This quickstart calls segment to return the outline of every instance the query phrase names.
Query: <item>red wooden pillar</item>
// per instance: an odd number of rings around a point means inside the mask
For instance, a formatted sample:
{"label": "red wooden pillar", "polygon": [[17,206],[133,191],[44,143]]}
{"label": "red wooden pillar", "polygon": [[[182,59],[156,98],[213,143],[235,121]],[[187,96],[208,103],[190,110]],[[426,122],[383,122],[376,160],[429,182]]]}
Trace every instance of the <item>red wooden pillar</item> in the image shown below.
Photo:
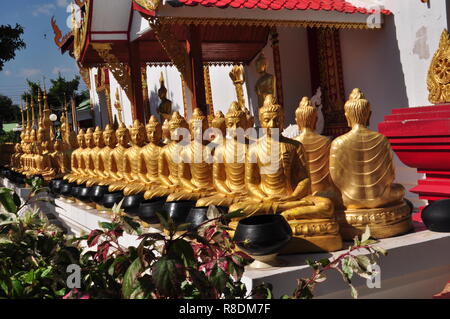
{"label": "red wooden pillar", "polygon": [[203,63],[200,28],[199,26],[189,25],[189,31],[188,50],[189,54],[192,77],[193,90],[192,99],[192,105],[193,109],[197,107],[206,115],[209,113],[206,101],[206,97],[204,83],[204,74]]}
{"label": "red wooden pillar", "polygon": [[129,50],[129,56],[130,74],[131,80],[132,100],[131,102],[132,106],[132,115],[133,121],[137,119],[142,123],[145,123],[145,115],[143,94],[142,81],[141,69],[140,54],[140,43],[137,41],[130,43]]}

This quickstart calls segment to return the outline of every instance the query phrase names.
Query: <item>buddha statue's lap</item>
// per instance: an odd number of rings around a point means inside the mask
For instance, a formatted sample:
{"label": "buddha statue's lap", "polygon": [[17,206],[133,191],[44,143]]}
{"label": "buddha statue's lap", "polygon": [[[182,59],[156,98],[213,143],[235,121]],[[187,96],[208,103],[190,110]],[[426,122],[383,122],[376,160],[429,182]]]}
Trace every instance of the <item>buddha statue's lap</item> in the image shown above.
{"label": "buddha statue's lap", "polygon": [[[311,182],[306,167],[304,151],[302,145],[297,141],[283,137],[279,134],[275,135],[274,129],[279,129],[283,124],[283,112],[282,107],[274,103],[273,98],[269,95],[266,99],[263,106],[260,110],[260,122],[266,134],[249,147],[246,162],[245,175],[250,199],[231,205],[229,211],[241,210],[247,216],[265,214],[281,214],[287,219],[292,229],[294,238],[288,245],[284,252],[294,252],[331,251],[340,249],[342,245],[342,240],[338,231],[339,227],[335,219],[333,203],[330,199],[311,195]],[[230,224],[230,228],[235,228],[239,219],[235,219]],[[272,151],[278,149],[278,154]]]}
{"label": "buddha statue's lap", "polygon": [[410,210],[404,199],[405,191],[403,186],[394,183],[395,175],[391,146],[387,138],[379,133],[371,131],[367,128],[371,112],[369,103],[358,89],[354,89],[351,94],[349,99],[345,105],[345,112],[351,131],[337,138],[332,142],[330,154],[330,172],[334,183],[340,192],[345,209],[338,213],[343,237],[349,240],[362,233],[368,224],[371,229],[372,236],[376,238],[390,237],[409,231],[412,227]]}

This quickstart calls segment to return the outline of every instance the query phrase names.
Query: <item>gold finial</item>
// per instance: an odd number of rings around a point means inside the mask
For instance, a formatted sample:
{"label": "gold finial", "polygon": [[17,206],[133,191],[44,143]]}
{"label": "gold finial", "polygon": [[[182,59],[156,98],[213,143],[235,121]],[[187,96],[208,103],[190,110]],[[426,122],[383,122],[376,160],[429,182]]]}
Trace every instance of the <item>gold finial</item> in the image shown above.
{"label": "gold finial", "polygon": [[31,100],[31,104],[32,120],[32,125],[34,128],[36,124],[35,121],[35,112],[34,108],[35,110],[34,100],[32,96]]}
{"label": "gold finial", "polygon": [[25,125],[24,116],[23,103],[21,99],[20,109],[22,122],[22,130],[25,126],[23,125]]}
{"label": "gold finial", "polygon": [[47,93],[45,87],[44,88],[44,93],[43,97],[44,101],[44,111],[48,111],[49,110],[48,99]]}
{"label": "gold finial", "polygon": [[165,82],[162,70],[160,74],[160,76],[159,83],[160,81],[160,87],[162,88],[164,87],[165,89]]}
{"label": "gold finial", "polygon": [[122,114],[122,106],[120,101],[119,88],[116,89],[115,97],[115,101],[114,105],[118,113],[119,121],[122,125],[123,121]]}
{"label": "gold finial", "polygon": [[38,87],[38,99],[37,97],[38,105],[38,110],[39,110],[38,112],[39,122],[43,121],[42,120],[42,95],[40,87]]}
{"label": "gold finial", "polygon": [[429,101],[434,104],[438,104],[450,102],[450,76],[448,72],[448,62],[450,59],[450,35],[447,29],[444,29],[441,36],[438,50],[435,52],[428,71],[427,81],[427,85],[429,93]]}
{"label": "gold finial", "polygon": [[317,120],[317,109],[313,106],[312,106],[311,102],[308,97],[303,97],[299,104],[299,107],[297,108],[295,112],[296,118],[297,123],[300,129],[307,128],[315,129],[315,127]]}

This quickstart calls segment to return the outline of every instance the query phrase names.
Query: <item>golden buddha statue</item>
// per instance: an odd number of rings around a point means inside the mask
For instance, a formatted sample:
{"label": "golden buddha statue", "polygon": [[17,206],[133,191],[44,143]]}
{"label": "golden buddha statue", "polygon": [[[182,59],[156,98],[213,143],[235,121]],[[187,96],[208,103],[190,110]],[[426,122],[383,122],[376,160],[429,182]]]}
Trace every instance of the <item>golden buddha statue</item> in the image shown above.
{"label": "golden buddha statue", "polygon": [[117,145],[111,153],[110,163],[109,167],[110,169],[108,173],[110,180],[107,184],[110,187],[108,188],[109,192],[115,192],[123,189],[126,182],[124,174],[125,167],[124,166],[124,155],[129,146],[130,138],[130,134],[128,129],[122,121],[116,131],[116,136],[118,143]]}
{"label": "golden buddha statue", "polygon": [[93,154],[95,146],[93,135],[94,131],[89,127],[84,135],[85,147],[81,150],[80,156],[82,160],[83,166],[83,174],[79,176],[76,180],[76,184],[84,184],[93,179],[95,180],[97,177],[95,173],[94,160],[93,158],[94,154]]}
{"label": "golden buddha statue", "polygon": [[149,190],[160,185],[158,166],[160,152],[162,148],[161,140],[162,132],[162,128],[156,117],[152,115],[149,120],[145,128],[148,142],[148,144],[141,148],[140,153],[136,160],[138,167],[139,181],[127,186],[124,191],[125,196]]}
{"label": "golden buddha statue", "polygon": [[101,182],[102,178],[101,172],[103,171],[102,166],[102,162],[100,157],[103,149],[105,146],[103,136],[103,132],[98,125],[93,134],[93,143],[95,146],[90,152],[90,162],[92,166],[92,170],[95,176],[91,176],[86,182],[86,187],[91,187]]}
{"label": "golden buddha statue", "polygon": [[64,179],[68,180],[71,183],[75,182],[77,178],[81,176],[85,176],[85,167],[83,158],[82,153],[86,148],[85,133],[84,129],[81,129],[78,133],[77,140],[79,147],[72,152],[71,157],[71,173],[64,176]]}
{"label": "golden buddha statue", "polygon": [[172,111],[172,102],[168,99],[167,98],[167,88],[166,90],[163,74],[161,71],[160,82],[160,87],[158,91],[158,97],[160,98],[161,102],[158,107],[157,111],[160,117],[161,122],[165,121],[170,119]]}
{"label": "golden buddha statue", "polygon": [[238,129],[242,129],[242,135],[247,124],[246,115],[237,102],[232,102],[226,116],[226,127],[228,131],[229,137],[225,139],[223,144],[219,145],[215,150],[214,154],[213,169],[213,180],[216,192],[214,195],[198,199],[196,207],[203,207],[212,205],[219,206],[224,206],[228,207],[234,203],[247,200],[248,196],[245,181],[245,156],[247,148],[246,142],[239,134]]}
{"label": "golden buddha statue", "polygon": [[344,213],[339,215],[343,237],[349,240],[362,233],[368,224],[371,229],[371,235],[375,238],[382,238],[389,237],[409,231],[412,227],[410,209],[403,199],[405,192],[403,186],[394,183],[395,175],[391,145],[385,136],[377,132],[372,131],[367,128],[370,119],[371,111],[370,104],[359,89],[354,89],[344,107],[347,120],[351,131],[335,139],[331,144],[330,159],[330,172],[332,180],[342,195],[342,200],[346,209]]}
{"label": "golden buddha statue", "polygon": [[208,196],[215,191],[212,176],[212,167],[211,162],[204,158],[207,153],[206,144],[203,140],[203,133],[208,127],[207,118],[203,114],[199,108],[195,108],[193,112],[191,120],[189,122],[189,128],[191,141],[188,145],[184,146],[181,152],[181,161],[178,170],[179,175],[180,191],[173,193],[168,196],[167,201],[171,202],[183,200],[198,200],[199,198]]}
{"label": "golden buddha statue", "polygon": [[211,122],[211,127],[219,129],[223,137],[225,137],[226,133],[226,127],[227,129],[226,123],[226,119],[224,114],[220,111],[219,111],[217,112],[216,112],[214,117]]}
{"label": "golden buddha statue", "polygon": [[145,192],[144,196],[145,200],[167,196],[174,192],[179,190],[179,176],[178,172],[179,168],[179,163],[181,158],[180,154],[183,147],[179,143],[183,135],[179,134],[179,129],[187,129],[188,125],[185,119],[177,111],[173,113],[169,122],[170,136],[171,139],[169,143],[161,148],[158,163],[158,173],[160,185]]}
{"label": "golden buddha statue", "polygon": [[41,125],[38,130],[37,136],[37,140],[35,146],[36,151],[34,157],[34,162],[33,170],[34,174],[42,176],[45,180],[49,180],[53,179],[56,174],[56,170],[52,165],[49,149],[49,141],[45,141],[46,135],[46,131]]}
{"label": "golden buddha statue", "polygon": [[[329,159],[331,140],[324,136],[317,134],[315,130],[318,118],[317,109],[311,103],[308,97],[303,97],[295,113],[297,124],[302,133],[294,139],[298,140],[303,146],[305,153],[306,165],[310,175],[311,181],[311,189],[313,194],[319,192],[323,197],[325,193],[333,196],[335,188],[332,183],[329,170]],[[333,197],[337,199],[337,195]]]}
{"label": "golden buddha statue", "polygon": [[54,177],[58,178],[63,176],[70,171],[70,168],[67,163],[64,152],[63,145],[62,141],[58,140],[56,140],[54,144],[54,149],[52,153],[50,155],[52,161],[52,165],[57,168],[56,169],[56,176]]}
{"label": "golden buddha statue", "polygon": [[266,58],[262,52],[257,59],[255,65],[256,63],[256,69],[260,76],[256,83],[255,87],[255,91],[258,97],[258,108],[262,107],[265,99],[267,95],[273,95],[276,99],[276,78],[272,75],[267,72],[268,67],[268,63]]}
{"label": "golden buddha statue", "polygon": [[[303,147],[299,142],[282,136],[279,131],[283,126],[284,115],[281,105],[270,103],[273,99],[271,96],[260,110],[260,121],[265,135],[249,146],[246,160],[245,175],[249,199],[230,205],[230,211],[241,210],[247,216],[262,214],[271,214],[280,213],[286,218],[292,229],[293,238],[284,252],[294,252],[333,251],[342,248],[342,241],[339,231],[339,226],[335,219],[333,203],[330,199],[311,195],[311,182],[305,164]],[[238,219],[236,219],[230,223],[230,228],[236,228]]]}
{"label": "golden buddha statue", "polygon": [[139,193],[144,191],[146,187],[145,184],[148,180],[146,176],[146,168],[144,164],[141,160],[141,152],[146,140],[146,133],[145,128],[139,120],[135,120],[133,124],[129,129],[131,144],[130,148],[127,148],[123,155],[123,181],[121,184],[120,189],[124,191],[124,195],[127,196]]}
{"label": "golden buddha statue", "polygon": [[13,155],[11,156],[10,165],[11,170],[15,171],[19,169],[20,169],[20,159],[23,154],[22,150],[21,145],[20,143],[16,143],[14,146],[15,151]]}
{"label": "golden buddha statue", "polygon": [[170,129],[169,120],[167,119],[165,120],[164,121],[162,127],[162,143],[166,145],[169,143],[170,143]]}
{"label": "golden buddha statue", "polygon": [[117,140],[115,131],[114,131],[109,123],[105,128],[102,135],[102,142],[104,143],[104,147],[101,148],[97,157],[95,165],[98,177],[97,181],[100,186],[108,185],[111,181],[110,176],[112,161],[112,153],[117,144]]}

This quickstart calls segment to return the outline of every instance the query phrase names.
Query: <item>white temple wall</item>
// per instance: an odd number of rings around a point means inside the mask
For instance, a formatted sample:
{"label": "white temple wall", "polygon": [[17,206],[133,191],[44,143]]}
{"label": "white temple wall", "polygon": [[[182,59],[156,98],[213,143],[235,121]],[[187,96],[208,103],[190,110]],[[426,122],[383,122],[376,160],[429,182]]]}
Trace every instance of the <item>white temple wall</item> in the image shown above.
{"label": "white temple wall", "polygon": [[95,125],[100,125],[101,121],[100,117],[101,115],[99,96],[96,89],[96,81],[95,77],[98,73],[98,68],[91,68],[89,72],[90,80],[90,90],[89,88],[90,96],[90,100],[93,106],[94,114],[94,119]]}
{"label": "white temple wall", "polygon": [[184,106],[182,82],[180,74],[175,66],[153,65],[151,66],[147,66],[147,83],[149,94],[150,106],[151,114],[156,116],[159,120],[159,116],[157,112],[157,108],[161,102],[158,96],[158,90],[160,87],[160,77],[162,71],[165,82],[165,86],[167,89],[167,98],[172,101],[172,111],[178,111],[184,117]]}

